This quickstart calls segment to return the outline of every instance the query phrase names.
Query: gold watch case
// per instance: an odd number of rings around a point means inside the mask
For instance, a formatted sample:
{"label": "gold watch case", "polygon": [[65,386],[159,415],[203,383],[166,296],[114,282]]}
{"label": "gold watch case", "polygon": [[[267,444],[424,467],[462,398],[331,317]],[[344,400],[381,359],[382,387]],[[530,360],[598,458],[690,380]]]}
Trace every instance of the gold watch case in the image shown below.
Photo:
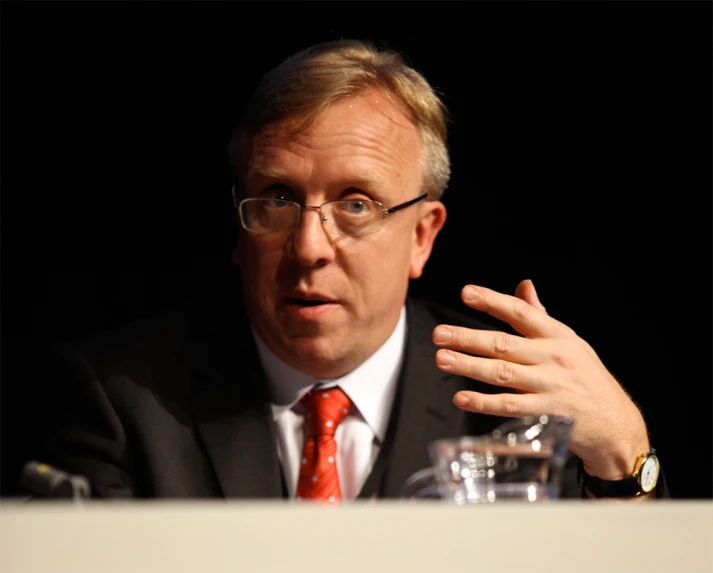
{"label": "gold watch case", "polygon": [[641,492],[646,493],[653,491],[657,484],[660,468],[660,463],[656,454],[652,451],[641,456],[637,461],[634,472],[632,477],[636,478],[640,488]]}

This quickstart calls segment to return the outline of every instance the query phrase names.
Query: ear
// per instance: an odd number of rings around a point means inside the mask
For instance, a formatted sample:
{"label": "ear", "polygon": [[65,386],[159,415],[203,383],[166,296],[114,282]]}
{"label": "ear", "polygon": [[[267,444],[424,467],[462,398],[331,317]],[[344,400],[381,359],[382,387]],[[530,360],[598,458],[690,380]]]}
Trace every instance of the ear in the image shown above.
{"label": "ear", "polygon": [[430,256],[435,239],[442,228],[446,220],[446,207],[439,201],[429,201],[424,204],[420,214],[419,220],[414,231],[414,242],[411,257],[411,261],[409,269],[409,278],[414,279],[419,278],[423,271],[425,265]]}

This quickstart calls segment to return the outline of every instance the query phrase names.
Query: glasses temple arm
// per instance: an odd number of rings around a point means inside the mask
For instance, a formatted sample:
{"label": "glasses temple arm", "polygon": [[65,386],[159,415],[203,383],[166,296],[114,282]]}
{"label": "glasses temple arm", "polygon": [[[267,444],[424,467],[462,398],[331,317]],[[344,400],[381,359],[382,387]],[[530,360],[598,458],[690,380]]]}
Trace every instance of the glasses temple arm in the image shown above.
{"label": "glasses temple arm", "polygon": [[384,209],[382,214],[386,215],[390,214],[407,207],[422,200],[427,197],[427,193],[425,193],[411,200],[396,206],[389,209]]}

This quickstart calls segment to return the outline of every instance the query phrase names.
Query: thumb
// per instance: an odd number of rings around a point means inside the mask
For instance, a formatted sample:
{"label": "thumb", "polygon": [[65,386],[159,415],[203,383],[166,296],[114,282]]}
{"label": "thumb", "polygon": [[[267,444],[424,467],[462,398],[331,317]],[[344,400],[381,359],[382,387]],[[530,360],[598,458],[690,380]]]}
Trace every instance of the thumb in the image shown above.
{"label": "thumb", "polygon": [[515,291],[515,296],[527,302],[531,305],[546,312],[546,310],[539,300],[533,283],[529,278],[519,283]]}

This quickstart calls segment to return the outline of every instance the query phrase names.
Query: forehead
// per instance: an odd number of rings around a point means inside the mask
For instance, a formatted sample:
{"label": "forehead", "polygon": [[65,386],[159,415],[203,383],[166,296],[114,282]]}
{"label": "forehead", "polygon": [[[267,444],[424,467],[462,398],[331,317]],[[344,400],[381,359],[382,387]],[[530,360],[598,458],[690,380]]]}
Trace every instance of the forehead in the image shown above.
{"label": "forehead", "polygon": [[420,177],[421,142],[416,127],[408,115],[379,90],[371,88],[337,101],[306,124],[304,117],[292,117],[266,127],[253,139],[248,165],[248,177],[265,177],[276,179],[322,175],[352,177],[359,173],[362,178],[376,180],[391,177],[403,178]]}

